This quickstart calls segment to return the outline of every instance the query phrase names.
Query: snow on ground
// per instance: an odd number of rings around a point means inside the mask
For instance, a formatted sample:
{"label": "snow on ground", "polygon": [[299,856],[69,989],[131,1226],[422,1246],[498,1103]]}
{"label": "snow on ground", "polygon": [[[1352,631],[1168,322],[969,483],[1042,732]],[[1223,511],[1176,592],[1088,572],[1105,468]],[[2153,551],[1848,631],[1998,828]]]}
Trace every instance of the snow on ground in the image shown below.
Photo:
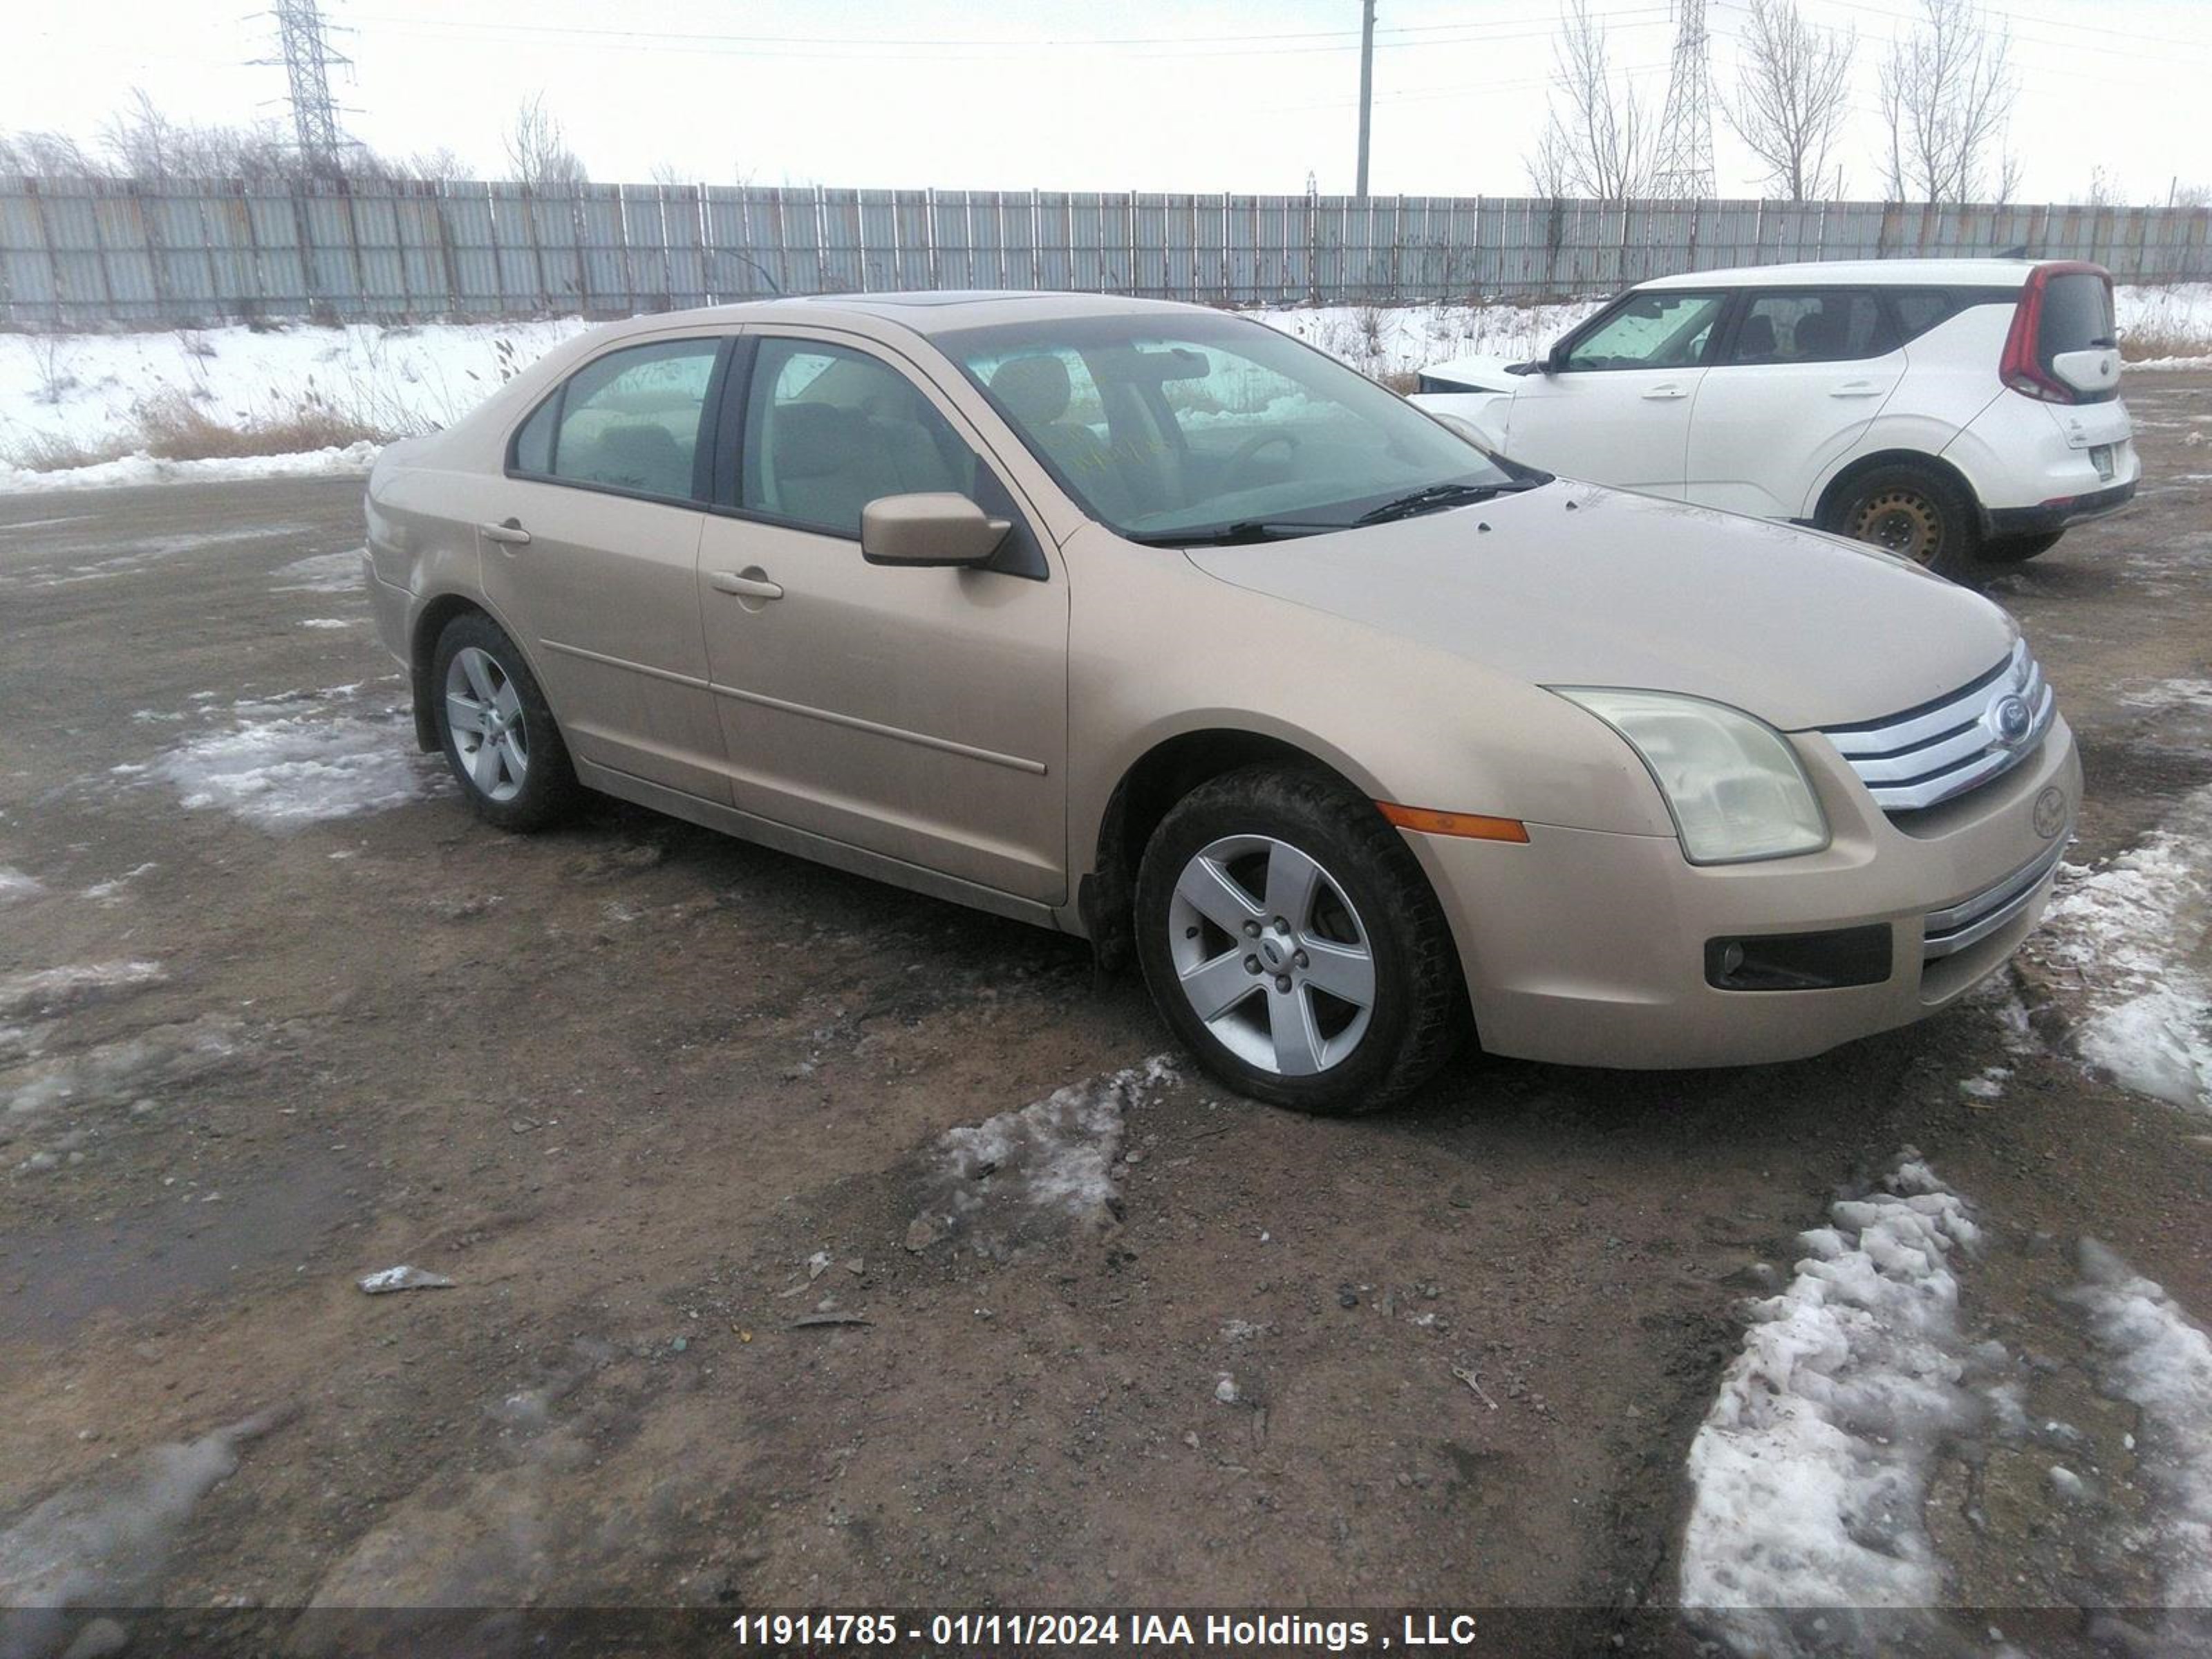
{"label": "snow on ground", "polygon": [[0,1018],[27,1014],[50,1015],[115,990],[135,988],[158,981],[166,977],[159,963],[148,961],[129,960],[39,969],[0,976]]}
{"label": "snow on ground", "polygon": [[[179,396],[227,425],[280,416],[308,402],[390,432],[412,433],[449,424],[550,348],[592,325],[577,318],[477,324],[319,326],[306,323],[143,332],[0,337],[0,493],[163,483],[366,473],[377,452],[370,443],[295,455],[169,463],[142,454],[63,471],[37,472],[9,462],[41,440],[60,439],[94,447],[129,440],[148,401]],[[1249,313],[1377,377],[1407,376],[1425,365],[1482,355],[1513,361],[1534,358],[1603,301],[1592,299],[1557,303],[1448,303],[1266,308]],[[2212,284],[2118,288],[2115,305],[2123,331],[2183,343],[2212,340]],[[2212,356],[2175,356],[2143,368],[2212,368]]]}
{"label": "snow on ground", "polygon": [[189,1442],[158,1445],[118,1468],[105,1469],[46,1498],[0,1536],[0,1653],[32,1656],[118,1650],[128,1640],[112,1619],[94,1620],[124,1639],[98,1639],[90,1626],[72,1635],[70,1609],[125,1608],[151,1591],[187,1517],[207,1492],[236,1471],[241,1446],[278,1425],[284,1413],[266,1411]]}
{"label": "snow on ground", "polygon": [[2101,1353],[2108,1387],[2140,1409],[2142,1477],[2161,1499],[2154,1536],[2144,1542],[2162,1565],[2162,1600],[2168,1607],[2212,1607],[2212,1342],[2158,1285],[2139,1276],[2111,1250],[2086,1240],[2081,1250],[2083,1283],[2070,1298],[2084,1311]]}
{"label": "snow on ground", "polygon": [[0,575],[0,588],[17,586],[37,590],[48,590],[140,574],[171,557],[202,550],[305,534],[315,531],[316,526],[304,523],[273,523],[247,530],[173,533],[106,544],[104,556],[68,565],[29,569],[19,575]]}
{"label": "snow on ground", "polygon": [[1127,1110],[1145,1104],[1155,1089],[1173,1083],[1176,1074],[1168,1057],[1158,1055],[1108,1076],[1063,1087],[1040,1101],[944,1133],[933,1148],[924,1206],[908,1230],[907,1247],[916,1251],[951,1237],[980,1254],[998,1255],[1017,1247],[1038,1226],[1064,1226],[1069,1221],[1110,1224],[1115,1200],[1115,1170]]}
{"label": "snow on ground", "polygon": [[2109,1071],[2123,1086],[2186,1107],[2212,1112],[2212,985],[2199,965],[2212,924],[2212,787],[2192,793],[2164,825],[2098,870],[2067,866],[2041,928],[2026,947],[2030,959],[2044,968],[2070,1007],[2075,1048],[2082,1058]]}
{"label": "snow on ground", "polygon": [[0,456],[36,435],[61,436],[93,445],[131,431],[137,410],[150,398],[173,392],[189,398],[212,416],[231,424],[289,411],[305,397],[398,431],[425,430],[450,423],[550,347],[592,325],[579,318],[478,324],[318,326],[305,323],[161,331],[15,336],[0,339]]}
{"label": "snow on ground", "polygon": [[40,883],[19,870],[0,865],[0,906],[42,896],[45,890]]}
{"label": "snow on ground", "polygon": [[386,810],[428,796],[445,773],[440,759],[417,753],[405,710],[362,705],[357,685],[234,704],[229,724],[188,738],[148,765],[118,767],[113,772],[125,780],[166,782],[188,809],[219,808],[260,829],[280,832],[324,821]]}
{"label": "snow on ground", "polygon": [[[283,566],[274,573],[276,586],[273,591],[325,593],[361,593],[364,587],[363,556],[366,549],[357,548],[341,551],[313,556]],[[339,620],[306,623],[309,626],[344,626]]]}
{"label": "snow on ground", "polygon": [[1986,1407],[1966,1378],[1971,1358],[1958,1316],[1957,1262],[1979,1239],[1966,1204],[1908,1150],[1881,1191],[1832,1206],[1832,1224],[1802,1236],[1808,1254],[1784,1292],[1760,1304],[1688,1456],[1692,1497],[1681,1549],[1680,1598],[1698,1622],[1743,1652],[1771,1655],[1828,1650],[1869,1612],[1937,1607],[1943,1600],[1942,1574],[1922,1517],[1935,1449],[1942,1437],[1978,1419]]}

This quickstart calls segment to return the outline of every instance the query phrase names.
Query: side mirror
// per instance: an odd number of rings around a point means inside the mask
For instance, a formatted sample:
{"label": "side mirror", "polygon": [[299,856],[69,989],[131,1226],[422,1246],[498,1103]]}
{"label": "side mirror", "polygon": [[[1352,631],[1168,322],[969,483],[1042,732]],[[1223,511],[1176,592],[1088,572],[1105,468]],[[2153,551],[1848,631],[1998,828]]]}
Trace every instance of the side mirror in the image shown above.
{"label": "side mirror", "polygon": [[1541,372],[1548,376],[1564,372],[1568,366],[1569,349],[1566,343],[1563,341],[1553,346],[1541,361]]}
{"label": "side mirror", "polygon": [[972,501],[956,493],[933,491],[880,497],[863,507],[860,549],[866,562],[878,565],[918,567],[975,567],[989,562],[1012,528],[1008,520],[991,518]]}

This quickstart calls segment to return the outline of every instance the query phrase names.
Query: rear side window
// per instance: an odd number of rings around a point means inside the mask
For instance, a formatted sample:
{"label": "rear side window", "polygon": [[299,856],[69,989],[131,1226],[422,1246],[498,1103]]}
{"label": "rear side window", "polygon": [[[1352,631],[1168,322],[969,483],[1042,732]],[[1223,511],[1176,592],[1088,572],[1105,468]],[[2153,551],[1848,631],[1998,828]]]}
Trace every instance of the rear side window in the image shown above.
{"label": "rear side window", "polygon": [[2055,356],[2063,353],[2112,347],[2116,343],[2112,298],[2103,276],[2084,271],[2056,273],[2046,279],[2043,293],[2037,351],[2042,365],[2048,371]]}
{"label": "rear side window", "polygon": [[1736,329],[1728,362],[1741,365],[1807,363],[1862,359],[1879,356],[1892,349],[1889,331],[1875,296],[1867,290],[1832,289],[1772,293],[1753,291]]}
{"label": "rear side window", "polygon": [[673,501],[703,500],[700,473],[702,423],[721,343],[716,339],[659,342],[611,352],[580,370],[527,420],[514,441],[513,470],[555,481],[599,487]]}
{"label": "rear side window", "polygon": [[857,539],[864,506],[880,497],[915,492],[952,492],[975,499],[979,458],[910,380],[880,359],[842,347],[806,340],[768,338],[761,341],[752,371],[744,426],[745,451],[740,471],[739,505],[747,511]]}
{"label": "rear side window", "polygon": [[1957,307],[1954,295],[1940,289],[1901,289],[1893,291],[1888,297],[1899,325],[1899,344],[1906,343],[1929,331],[1953,314]]}
{"label": "rear side window", "polygon": [[1656,291],[1633,295],[1571,347],[1565,367],[1573,371],[1591,371],[1686,368],[1700,362],[1723,307],[1723,295]]}

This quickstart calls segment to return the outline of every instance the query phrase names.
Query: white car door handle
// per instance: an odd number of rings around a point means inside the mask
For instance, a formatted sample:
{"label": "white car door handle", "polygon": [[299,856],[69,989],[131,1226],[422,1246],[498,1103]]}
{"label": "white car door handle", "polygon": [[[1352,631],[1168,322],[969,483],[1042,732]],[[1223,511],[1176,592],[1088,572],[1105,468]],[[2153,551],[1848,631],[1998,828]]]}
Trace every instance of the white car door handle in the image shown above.
{"label": "white car door handle", "polygon": [[503,521],[483,524],[479,526],[481,533],[489,541],[507,545],[528,545],[532,540],[531,535],[514,517]]}
{"label": "white car door handle", "polygon": [[720,592],[741,597],[765,600],[777,599],[782,598],[785,591],[780,585],[763,578],[728,572],[715,572],[709,574],[710,584]]}
{"label": "white car door handle", "polygon": [[1641,395],[1646,400],[1667,401],[1678,400],[1688,395],[1685,390],[1676,385],[1664,384],[1648,390]]}
{"label": "white car door handle", "polygon": [[1859,398],[1879,395],[1886,389],[1880,382],[1860,380],[1844,382],[1832,389],[1830,396],[1841,398]]}

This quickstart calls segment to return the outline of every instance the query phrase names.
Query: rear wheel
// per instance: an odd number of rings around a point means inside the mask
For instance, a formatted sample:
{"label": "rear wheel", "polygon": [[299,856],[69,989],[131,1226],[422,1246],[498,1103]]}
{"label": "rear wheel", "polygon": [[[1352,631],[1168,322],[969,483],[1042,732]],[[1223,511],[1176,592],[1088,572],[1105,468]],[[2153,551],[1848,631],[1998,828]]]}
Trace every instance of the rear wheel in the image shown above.
{"label": "rear wheel", "polygon": [[437,728],[448,763],[476,815],[499,828],[530,832],[553,825],[568,814],[582,793],[561,735],[529,665],[504,631],[483,614],[468,614],[450,623],[439,636],[432,665]]}
{"label": "rear wheel", "polygon": [[1907,463],[1875,467],[1856,479],[1842,491],[1826,515],[1825,527],[1876,546],[1943,575],[1959,579],[1972,570],[1978,553],[1978,526],[1972,507],[1958,487],[1933,470]]}
{"label": "rear wheel", "polygon": [[1136,898],[1138,951],[1151,991],[1164,1018],[1210,1072],[1244,1095],[1297,1109],[1340,1115],[1378,1109],[1419,1086],[1449,1058],[1468,1027],[1465,990],[1447,925],[1412,854],[1370,803],[1320,775],[1262,767],[1243,769],[1203,784],[1168,812],[1143,856]]}

